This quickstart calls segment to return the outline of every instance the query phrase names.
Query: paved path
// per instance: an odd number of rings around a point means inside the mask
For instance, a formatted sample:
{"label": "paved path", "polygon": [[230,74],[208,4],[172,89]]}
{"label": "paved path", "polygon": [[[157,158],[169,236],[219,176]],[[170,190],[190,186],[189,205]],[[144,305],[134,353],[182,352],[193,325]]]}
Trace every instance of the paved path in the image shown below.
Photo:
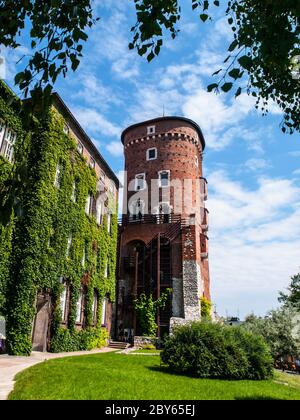
{"label": "paved path", "polygon": [[34,365],[50,359],[63,358],[63,357],[78,356],[96,354],[110,352],[116,350],[107,347],[97,350],[55,354],[51,353],[47,353],[33,352],[30,357],[22,357],[16,356],[0,355],[0,400],[6,400],[9,394],[13,389],[15,381],[14,380],[16,374]]}

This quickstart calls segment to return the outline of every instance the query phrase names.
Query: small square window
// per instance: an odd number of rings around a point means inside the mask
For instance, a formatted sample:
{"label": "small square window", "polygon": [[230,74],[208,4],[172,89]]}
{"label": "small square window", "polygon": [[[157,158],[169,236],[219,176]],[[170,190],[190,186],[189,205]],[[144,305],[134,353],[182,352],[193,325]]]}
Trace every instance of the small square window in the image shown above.
{"label": "small square window", "polygon": [[148,127],[147,128],[147,135],[151,135],[155,134],[156,128],[155,126],[150,126]]}
{"label": "small square window", "polygon": [[144,190],[146,187],[145,174],[139,174],[135,176],[135,190],[137,191]]}
{"label": "small square window", "polygon": [[150,161],[148,160],[153,160],[157,159],[157,149],[155,148],[150,148],[152,149],[148,149],[147,152],[147,160]]}
{"label": "small square window", "polygon": [[162,187],[169,187],[170,179],[170,171],[168,170],[164,171],[160,171],[159,174],[159,186]]}

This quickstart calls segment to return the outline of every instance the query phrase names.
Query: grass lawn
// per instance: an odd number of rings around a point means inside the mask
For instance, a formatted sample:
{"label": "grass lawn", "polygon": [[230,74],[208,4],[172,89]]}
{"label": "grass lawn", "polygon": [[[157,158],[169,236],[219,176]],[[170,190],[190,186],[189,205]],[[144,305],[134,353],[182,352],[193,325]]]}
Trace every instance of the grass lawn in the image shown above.
{"label": "grass lawn", "polygon": [[277,382],[287,382],[286,374],[282,380],[281,374],[277,374],[274,380],[257,382],[253,381],[228,381],[199,379],[171,374],[160,367],[160,359],[156,356],[142,356],[137,357],[112,353],[83,356],[52,360],[34,366],[18,374],[14,390],[10,395],[10,399],[53,399],[58,400],[75,399],[140,400],[138,399],[155,400],[169,399],[174,400],[201,400],[224,399],[228,400],[259,399],[300,399],[300,385],[285,385]]}
{"label": "grass lawn", "polygon": [[152,354],[159,355],[161,352],[161,350],[153,349],[152,350],[148,349],[137,349],[139,350],[135,350],[129,353],[134,354]]}
{"label": "grass lawn", "polygon": [[276,382],[285,384],[300,390],[300,375],[298,374],[293,374],[283,373],[279,371],[277,371],[275,376],[275,380]]}

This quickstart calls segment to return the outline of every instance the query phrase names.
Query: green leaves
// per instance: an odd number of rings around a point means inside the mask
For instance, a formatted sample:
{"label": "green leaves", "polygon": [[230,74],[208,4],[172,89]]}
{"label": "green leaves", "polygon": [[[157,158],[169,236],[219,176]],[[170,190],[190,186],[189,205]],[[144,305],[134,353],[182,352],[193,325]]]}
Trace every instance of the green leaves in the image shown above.
{"label": "green leaves", "polygon": [[163,31],[166,29],[174,40],[178,34],[177,25],[180,18],[180,8],[177,0],[170,0],[166,1],[162,0],[156,0],[155,2],[148,0],[135,0],[136,14],[137,20],[135,25],[131,29],[133,36],[132,42],[129,43],[129,49],[131,50],[135,48],[140,56],[146,55],[148,62],[151,62],[155,56],[159,55],[163,42]]}
{"label": "green leaves", "polygon": [[221,86],[222,91],[226,93],[230,91],[232,89],[233,85],[233,83],[229,82],[225,83]]}
{"label": "green leaves", "polygon": [[202,14],[201,13],[200,18],[203,22],[206,22],[209,17],[207,14]]}
{"label": "green leaves", "polygon": [[244,69],[249,70],[251,69],[253,62],[252,58],[250,56],[246,55],[243,56],[238,59],[239,64],[244,68]]}
{"label": "green leaves", "polygon": [[207,88],[208,93],[209,92],[213,92],[212,91],[218,88],[218,84],[216,83],[212,83],[214,84],[210,84]]}
{"label": "green leaves", "polygon": [[239,68],[235,68],[233,69],[228,73],[230,77],[236,80],[237,80],[237,79],[242,77],[244,73],[242,70],[241,72]]}
{"label": "green leaves", "polygon": [[43,89],[50,84],[54,84],[58,76],[62,75],[65,77],[69,69],[77,70],[82,55],[83,43],[89,39],[85,29],[92,27],[98,19],[93,18],[92,1],[86,0],[76,3],[69,1],[63,2],[54,0],[47,2],[40,0],[33,1],[15,2],[13,8],[11,0],[2,0],[0,4],[0,43],[15,49],[18,45],[16,38],[21,36],[26,24],[30,27],[31,45],[32,52],[31,56],[26,56],[27,62],[25,69],[16,75],[15,82],[23,92],[25,98],[31,90]]}

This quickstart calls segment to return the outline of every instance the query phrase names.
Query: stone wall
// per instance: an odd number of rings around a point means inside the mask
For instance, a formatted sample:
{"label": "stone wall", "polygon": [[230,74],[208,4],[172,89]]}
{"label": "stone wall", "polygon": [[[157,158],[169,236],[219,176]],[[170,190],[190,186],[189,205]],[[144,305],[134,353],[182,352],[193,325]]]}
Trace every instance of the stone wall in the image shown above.
{"label": "stone wall", "polygon": [[182,318],[184,314],[183,307],[183,282],[182,278],[173,278],[172,281],[172,297],[173,295],[172,304],[172,311],[173,317],[178,318]]}
{"label": "stone wall", "polygon": [[157,340],[157,338],[141,336],[135,336],[134,339],[134,347],[138,348],[142,348],[147,345],[154,345],[155,347]]}
{"label": "stone wall", "polygon": [[196,261],[191,260],[189,261],[185,260],[183,263],[183,287],[184,309],[184,318],[187,320],[192,321],[201,320],[201,312],[200,299],[202,295],[200,268]]}

